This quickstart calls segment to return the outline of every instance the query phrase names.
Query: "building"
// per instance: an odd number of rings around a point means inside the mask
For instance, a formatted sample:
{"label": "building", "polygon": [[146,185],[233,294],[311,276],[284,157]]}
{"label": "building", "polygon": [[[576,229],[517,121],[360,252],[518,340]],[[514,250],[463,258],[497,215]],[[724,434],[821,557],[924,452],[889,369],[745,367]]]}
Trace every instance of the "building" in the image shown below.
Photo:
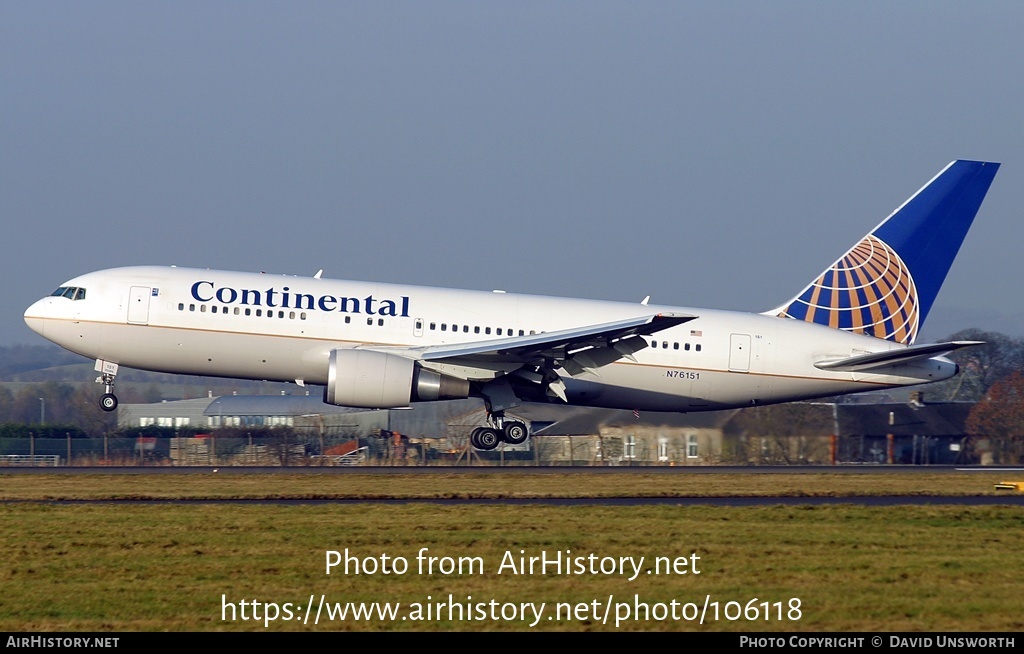
{"label": "building", "polygon": [[913,464],[958,464],[985,461],[982,451],[977,453],[966,433],[966,420],[974,403],[959,402],[925,403],[919,394],[906,403],[891,403],[864,405],[837,405],[837,417],[841,447],[839,454],[840,460],[847,462]]}
{"label": "building", "polygon": [[[122,404],[117,411],[120,428],[166,427],[192,434],[215,433],[216,441],[195,441],[196,460],[235,455],[250,463],[257,460],[289,465],[322,456],[342,457],[357,449],[365,463],[399,465],[454,464],[470,460],[542,465],[649,466],[874,463],[932,464],[977,462],[983,453],[970,446],[964,427],[971,405],[964,403],[924,403],[919,395],[907,403],[852,404],[794,403],[716,412],[680,413],[635,412],[548,404],[525,404],[507,413],[529,424],[534,437],[518,447],[504,444],[493,452],[478,452],[468,445],[472,429],[487,424],[487,414],[479,401],[470,399],[416,404],[414,409],[370,410],[325,405],[318,395],[226,396],[150,404]],[[274,440],[275,433],[285,439],[284,444]],[[254,432],[267,442],[252,439]],[[178,459],[187,459],[182,448]]]}

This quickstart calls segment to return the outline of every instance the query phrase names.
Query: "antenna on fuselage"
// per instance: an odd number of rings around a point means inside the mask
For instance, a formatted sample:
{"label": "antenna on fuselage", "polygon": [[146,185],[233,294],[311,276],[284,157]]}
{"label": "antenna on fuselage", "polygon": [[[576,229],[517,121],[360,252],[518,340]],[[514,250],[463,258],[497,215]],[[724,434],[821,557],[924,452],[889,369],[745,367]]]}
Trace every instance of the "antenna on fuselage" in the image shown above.
{"label": "antenna on fuselage", "polygon": [[321,276],[325,270],[321,269],[312,277],[316,279],[321,279]]}

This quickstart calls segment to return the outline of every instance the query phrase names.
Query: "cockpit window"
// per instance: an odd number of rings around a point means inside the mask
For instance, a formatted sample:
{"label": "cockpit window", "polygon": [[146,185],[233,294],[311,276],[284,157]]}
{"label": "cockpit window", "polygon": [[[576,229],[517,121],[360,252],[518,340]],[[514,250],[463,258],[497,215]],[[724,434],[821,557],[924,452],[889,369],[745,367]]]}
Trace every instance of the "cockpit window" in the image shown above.
{"label": "cockpit window", "polygon": [[53,297],[65,297],[72,300],[84,300],[86,295],[86,289],[81,287],[59,287],[50,295]]}

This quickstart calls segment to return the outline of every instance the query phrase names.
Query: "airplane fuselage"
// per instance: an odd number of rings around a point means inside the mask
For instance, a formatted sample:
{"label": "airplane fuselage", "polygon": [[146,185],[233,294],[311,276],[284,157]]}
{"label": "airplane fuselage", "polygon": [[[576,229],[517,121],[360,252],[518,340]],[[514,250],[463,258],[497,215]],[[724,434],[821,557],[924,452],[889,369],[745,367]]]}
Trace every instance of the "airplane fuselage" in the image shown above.
{"label": "airplane fuselage", "polygon": [[[879,374],[820,370],[814,363],[906,347],[901,344],[797,320],[750,313],[478,291],[172,267],[143,266],[111,269],[82,275],[60,287],[72,291],[38,300],[24,314],[31,329],[67,349],[94,359],[151,371],[327,385],[331,351],[341,348],[363,348],[407,353],[430,346],[509,339],[660,313],[687,313],[697,318],[643,337],[648,346],[613,363],[572,375],[559,370],[570,404],[655,411],[697,411],[766,404],[942,380],[956,374],[956,365],[941,356],[915,362]],[[420,362],[424,368],[482,383],[503,373],[500,365],[485,371],[453,360]]]}

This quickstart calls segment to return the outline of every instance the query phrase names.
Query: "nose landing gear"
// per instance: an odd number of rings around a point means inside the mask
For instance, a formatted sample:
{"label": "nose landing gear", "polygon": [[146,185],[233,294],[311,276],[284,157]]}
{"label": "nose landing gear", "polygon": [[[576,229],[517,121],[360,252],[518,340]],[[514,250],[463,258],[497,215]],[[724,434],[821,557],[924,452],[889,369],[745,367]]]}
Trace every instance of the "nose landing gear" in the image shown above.
{"label": "nose landing gear", "polygon": [[108,412],[113,411],[118,407],[118,398],[112,393],[106,393],[100,397],[100,405],[103,410]]}
{"label": "nose landing gear", "polygon": [[97,360],[94,369],[102,374],[95,381],[104,384],[104,393],[101,397],[99,402],[101,409],[107,412],[112,412],[118,407],[118,398],[113,394],[114,386],[114,381],[118,368],[118,364],[101,360]]}

